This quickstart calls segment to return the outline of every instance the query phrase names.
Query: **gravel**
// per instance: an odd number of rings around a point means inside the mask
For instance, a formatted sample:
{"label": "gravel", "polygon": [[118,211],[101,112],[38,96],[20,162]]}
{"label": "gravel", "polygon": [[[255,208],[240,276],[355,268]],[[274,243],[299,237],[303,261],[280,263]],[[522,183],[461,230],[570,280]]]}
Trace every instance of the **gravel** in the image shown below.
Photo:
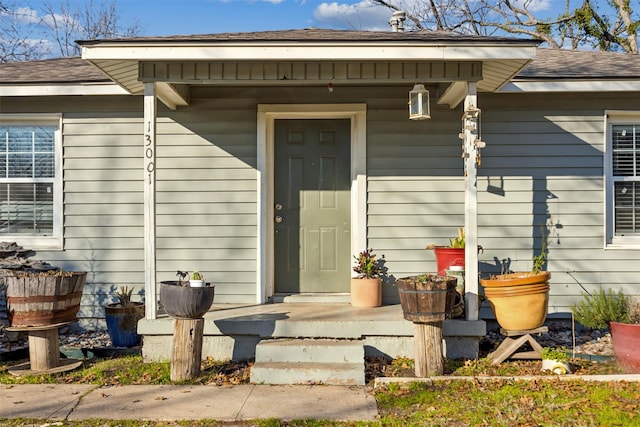
{"label": "gravel", "polygon": [[[575,350],[576,354],[582,354],[608,356],[613,355],[610,334],[605,330],[584,330],[576,332],[576,345]],[[61,346],[84,348],[101,348],[110,347],[111,343],[108,334],[104,331],[73,332],[68,330],[62,330],[59,336]],[[552,323],[549,327],[549,332],[535,336],[536,341],[544,347],[564,347],[571,351],[573,347],[573,335],[570,328],[556,325]],[[497,328],[490,329],[481,343],[481,348],[488,350],[497,346],[504,338]],[[9,341],[6,335],[0,335],[0,353],[27,347],[27,343],[23,336],[16,341]]]}

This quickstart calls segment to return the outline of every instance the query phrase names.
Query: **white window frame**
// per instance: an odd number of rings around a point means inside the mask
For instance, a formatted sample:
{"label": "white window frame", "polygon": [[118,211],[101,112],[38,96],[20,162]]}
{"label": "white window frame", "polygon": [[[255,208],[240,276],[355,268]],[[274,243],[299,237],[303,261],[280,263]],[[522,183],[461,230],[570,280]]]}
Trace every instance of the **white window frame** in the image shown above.
{"label": "white window frame", "polygon": [[27,249],[50,250],[63,249],[63,176],[62,131],[62,114],[0,114],[0,124],[14,126],[31,126],[36,125],[55,126],[54,139],[55,176],[53,184],[53,235],[30,236],[6,234],[0,233],[0,241],[11,242],[15,242]]}
{"label": "white window frame", "polygon": [[605,195],[605,248],[610,249],[620,248],[627,249],[640,249],[640,236],[615,236],[614,190],[612,144],[612,129],[613,125],[628,124],[640,125],[640,110],[636,111],[626,111],[610,110],[605,112],[605,123],[604,148],[605,146],[604,161]]}

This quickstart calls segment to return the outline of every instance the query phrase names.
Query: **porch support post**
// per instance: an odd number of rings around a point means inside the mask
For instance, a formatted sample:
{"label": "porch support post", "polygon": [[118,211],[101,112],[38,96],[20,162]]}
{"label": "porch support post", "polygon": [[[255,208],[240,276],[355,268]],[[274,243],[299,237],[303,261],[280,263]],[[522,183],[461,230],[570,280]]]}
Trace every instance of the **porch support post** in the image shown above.
{"label": "porch support post", "polygon": [[479,114],[469,114],[472,110],[477,108],[477,90],[475,82],[467,82],[467,92],[464,102],[463,124],[465,163],[465,236],[466,240],[465,247],[465,305],[466,319],[471,321],[479,319],[478,276],[478,262],[477,213],[477,148],[475,143],[478,133]]}
{"label": "porch support post", "polygon": [[147,319],[155,319],[157,315],[156,265],[156,184],[155,176],[156,154],[156,135],[157,101],[155,83],[144,83],[144,89],[144,215],[144,243],[145,315]]}

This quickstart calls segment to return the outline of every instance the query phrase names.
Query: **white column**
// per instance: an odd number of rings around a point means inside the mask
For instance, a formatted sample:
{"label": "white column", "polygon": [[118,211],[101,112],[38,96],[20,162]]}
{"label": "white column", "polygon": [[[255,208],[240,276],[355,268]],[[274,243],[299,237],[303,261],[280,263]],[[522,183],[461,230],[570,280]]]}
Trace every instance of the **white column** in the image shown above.
{"label": "white column", "polygon": [[154,83],[144,83],[144,90],[144,242],[145,296],[145,314],[147,319],[155,319],[157,314],[156,265],[156,183],[155,175],[156,161],[156,134],[157,100]]}
{"label": "white column", "polygon": [[478,320],[479,316],[478,281],[478,255],[477,248],[478,244],[477,229],[477,148],[475,142],[478,132],[478,115],[470,114],[470,111],[477,108],[477,91],[475,82],[467,82],[467,93],[464,103],[464,110],[462,122],[463,126],[465,153],[465,231],[466,235],[465,252],[465,308],[467,320]]}

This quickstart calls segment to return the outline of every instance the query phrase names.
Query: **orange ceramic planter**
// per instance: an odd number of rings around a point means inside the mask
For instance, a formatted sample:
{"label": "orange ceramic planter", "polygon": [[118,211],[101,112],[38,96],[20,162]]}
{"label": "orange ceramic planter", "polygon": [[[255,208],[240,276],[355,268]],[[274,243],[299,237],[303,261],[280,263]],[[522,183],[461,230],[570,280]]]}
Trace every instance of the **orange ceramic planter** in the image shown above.
{"label": "orange ceramic planter", "polygon": [[351,293],[350,295],[351,305],[355,307],[379,307],[382,303],[382,282],[381,278],[373,278],[369,279],[365,278],[351,278]]}
{"label": "orange ceramic planter", "polygon": [[548,289],[515,295],[491,296],[487,295],[487,299],[496,317],[498,324],[503,328],[507,330],[528,330],[537,328],[543,325],[547,315],[549,294]]}
{"label": "orange ceramic planter", "polygon": [[543,271],[537,274],[530,272],[510,273],[512,274],[497,275],[488,279],[481,279],[480,284],[485,288],[493,287],[516,286],[530,285],[548,282],[550,278],[550,272]]}
{"label": "orange ceramic planter", "polygon": [[485,288],[484,291],[485,296],[510,296],[525,295],[533,293],[542,292],[546,292],[549,288],[549,284],[540,284],[537,285],[509,286],[505,287]]}

